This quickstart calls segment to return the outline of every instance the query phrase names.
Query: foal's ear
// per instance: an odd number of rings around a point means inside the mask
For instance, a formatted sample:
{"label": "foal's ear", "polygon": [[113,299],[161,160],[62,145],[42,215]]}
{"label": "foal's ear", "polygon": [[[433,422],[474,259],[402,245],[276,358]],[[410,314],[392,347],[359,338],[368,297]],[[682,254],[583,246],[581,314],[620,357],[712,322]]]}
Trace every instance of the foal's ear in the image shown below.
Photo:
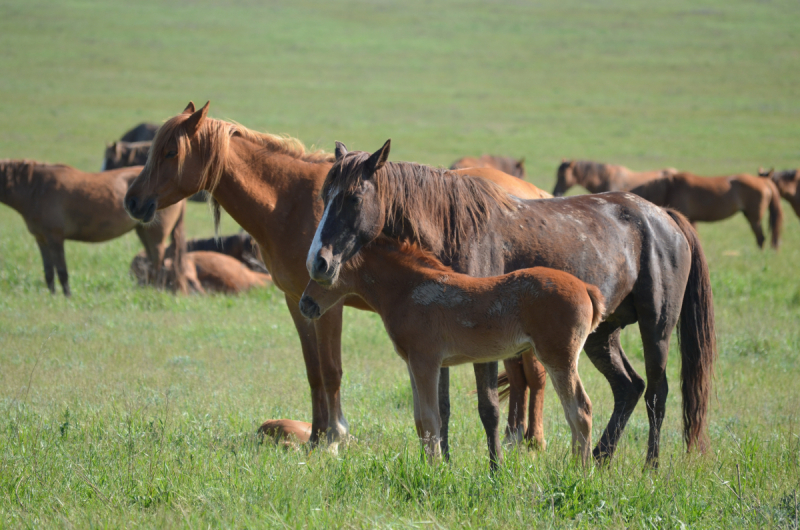
{"label": "foal's ear", "polygon": [[348,152],[346,146],[341,142],[336,141],[335,144],[335,159],[338,160],[342,159]]}
{"label": "foal's ear", "polygon": [[210,101],[205,104],[205,106],[192,114],[184,123],[187,130],[188,135],[191,137],[195,135],[201,126],[207,115]]}
{"label": "foal's ear", "polygon": [[366,167],[368,174],[372,175],[384,166],[388,159],[390,149],[391,139],[388,139],[383,146],[369,157]]}
{"label": "foal's ear", "polygon": [[182,113],[183,114],[191,114],[195,112],[195,107],[194,102],[190,101],[187,106]]}

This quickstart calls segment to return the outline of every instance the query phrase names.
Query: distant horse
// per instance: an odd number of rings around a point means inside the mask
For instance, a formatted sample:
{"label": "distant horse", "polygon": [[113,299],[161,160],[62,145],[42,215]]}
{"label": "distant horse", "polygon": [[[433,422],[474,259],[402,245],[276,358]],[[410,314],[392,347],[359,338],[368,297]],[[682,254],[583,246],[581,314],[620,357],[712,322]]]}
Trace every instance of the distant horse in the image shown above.
{"label": "distant horse", "polygon": [[[601,289],[608,309],[606,319],[589,337],[584,348],[590,359],[609,381],[616,403],[605,432],[593,453],[601,461],[613,455],[619,436],[643,391],[650,425],[647,458],[649,464],[657,465],[660,435],[668,391],[666,368],[671,333],[677,322],[682,362],[684,437],[688,448],[705,448],[708,402],[714,361],[716,357],[713,305],[709,272],[696,232],[680,213],[660,209],[632,194],[615,192],[556,199],[524,200],[509,196],[491,183],[465,175],[454,175],[438,169],[405,162],[387,162],[390,142],[372,154],[359,151],[348,153],[345,145],[337,143],[336,160],[320,192],[326,206],[305,263],[312,279],[324,285],[335,284],[342,267],[366,245],[381,234],[397,241],[406,239],[420,244],[453,269],[474,276],[493,276],[539,265],[565,271]],[[497,426],[497,364],[483,364],[485,377],[477,377],[479,405],[493,463],[500,456]],[[620,329],[637,321],[643,342],[648,387],[631,366],[620,346]],[[481,395],[496,406],[480,409]]]}
{"label": "distant horse", "polygon": [[212,251],[228,255],[238,260],[250,269],[257,272],[269,273],[260,257],[260,253],[255,240],[252,236],[244,231],[240,231],[239,233],[228,236],[222,236],[217,238],[197,239],[192,239],[187,241],[187,249],[189,252],[198,251]]}
{"label": "distant horse", "polygon": [[154,139],[160,126],[159,124],[143,122],[126,132],[120,139],[121,142],[135,142],[150,141]]}
{"label": "distant horse", "polygon": [[116,141],[106,147],[102,169],[103,171],[125,167],[142,166],[146,163],[147,157],[152,141],[130,142]]}
{"label": "distant horse", "polygon": [[621,165],[613,165],[580,160],[563,160],[557,171],[557,181],[553,192],[553,196],[563,196],[572,186],[579,185],[584,187],[591,193],[599,193],[611,191],[627,191],[648,181],[677,173],[677,169],[671,168],[641,172],[635,172]]}
{"label": "distant horse", "polygon": [[790,203],[798,217],[800,217],[800,173],[797,169],[780,171],[776,172],[772,169],[768,171],[764,171],[763,169],[759,169],[759,176],[764,177],[769,177],[776,186],[781,196]]}
{"label": "distant horse", "polygon": [[[197,111],[191,102],[182,113],[168,120],[160,129],[148,162],[141,174],[132,184],[126,197],[126,208],[133,217],[145,221],[151,219],[157,209],[169,206],[202,189],[212,193],[214,204],[220,205],[258,242],[262,257],[277,287],[283,291],[300,338],[311,394],[313,431],[309,442],[316,443],[321,432],[327,432],[331,445],[348,435],[348,427],[340,404],[342,307],[331,309],[324,317],[312,323],[300,314],[298,304],[309,278],[304,266],[309,245],[323,212],[320,190],[334,159],[333,155],[321,152],[310,152],[296,139],[256,132],[239,125],[207,117],[208,104]],[[539,198],[547,195],[534,186],[496,170],[478,168],[460,171],[492,180],[520,197]],[[361,300],[346,300],[347,305],[370,310]],[[449,415],[449,405],[442,399],[445,416]]]}
{"label": "distant horse", "polygon": [[287,448],[297,448],[297,443],[307,443],[311,435],[312,425],[309,423],[295,420],[283,419],[277,420],[266,420],[257,431],[262,439],[269,438],[277,445],[281,445]]}
{"label": "distant horse", "polygon": [[454,170],[477,167],[487,167],[497,169],[518,178],[525,179],[526,175],[524,164],[525,158],[517,159],[510,157],[498,156],[485,154],[478,158],[472,157],[464,157],[457,160],[449,167]]}
{"label": "distant horse", "polygon": [[773,249],[779,248],[783,217],[778,189],[771,180],[744,174],[725,177],[702,177],[685,172],[653,180],[629,191],[644,198],[657,205],[672,208],[684,214],[692,223],[720,221],[732,216],[741,211],[748,220],[756,238],[758,246],[762,249],[765,239],[761,224],[762,219],[768,208]]}
{"label": "distant horse", "polygon": [[[244,292],[256,287],[264,287],[272,284],[272,280],[270,275],[251,270],[240,261],[230,256],[218,252],[206,251],[193,251],[185,254],[183,259],[184,273],[187,284],[193,291],[201,293],[214,292],[229,294],[236,294]],[[141,252],[134,257],[130,267],[131,275],[138,280],[139,285],[149,285],[154,283],[155,274],[144,253]],[[166,288],[178,288],[173,275],[168,275],[166,281]],[[170,268],[172,261],[172,257],[167,257],[164,262],[166,267]]]}
{"label": "distant horse", "polygon": [[63,241],[70,240],[89,242],[102,242],[119,237],[131,230],[135,230],[156,270],[161,271],[165,247],[164,240],[169,233],[179,250],[176,268],[179,285],[184,286],[184,277],[179,266],[185,249],[184,226],[183,222],[185,203],[181,202],[160,213],[156,222],[144,225],[130,218],[124,209],[123,200],[129,184],[141,171],[141,167],[128,168],[99,173],[87,173],[65,165],[52,165],[23,160],[0,160],[0,200],[23,215],[29,231],[35,236],[43,260],[46,283],[51,292],[55,292],[54,270],[58,272],[58,277],[65,295],[70,296],[70,290]]}
{"label": "distant horse", "polygon": [[603,318],[604,304],[600,290],[564,272],[541,267],[519,270],[505,275],[487,278],[472,278],[443,265],[431,253],[422,251],[418,245],[400,245],[389,238],[379,238],[360,250],[358,258],[351,261],[329,289],[311,280],[300,302],[301,312],[309,319],[318,318],[347,295],[357,295],[380,315],[397,352],[408,365],[414,397],[414,413],[417,432],[430,458],[439,458],[441,424],[438,399],[438,383],[441,367],[467,363],[496,361],[514,356],[530,348],[545,367],[560,399],[571,431],[573,452],[586,464],[590,460],[592,415],[591,403],[578,374],[578,357],[586,339]]}

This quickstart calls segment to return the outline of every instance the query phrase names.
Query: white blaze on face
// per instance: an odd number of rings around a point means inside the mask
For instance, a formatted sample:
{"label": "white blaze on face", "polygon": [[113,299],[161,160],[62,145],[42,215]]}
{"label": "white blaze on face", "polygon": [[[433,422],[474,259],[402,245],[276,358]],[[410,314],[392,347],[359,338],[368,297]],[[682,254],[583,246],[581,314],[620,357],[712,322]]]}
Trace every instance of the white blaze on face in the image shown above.
{"label": "white blaze on face", "polygon": [[325,224],[326,223],[330,208],[339,192],[339,190],[333,190],[328,201],[321,220],[316,230],[312,243],[308,252],[306,265],[310,274],[315,259],[322,247],[321,238],[321,233]]}

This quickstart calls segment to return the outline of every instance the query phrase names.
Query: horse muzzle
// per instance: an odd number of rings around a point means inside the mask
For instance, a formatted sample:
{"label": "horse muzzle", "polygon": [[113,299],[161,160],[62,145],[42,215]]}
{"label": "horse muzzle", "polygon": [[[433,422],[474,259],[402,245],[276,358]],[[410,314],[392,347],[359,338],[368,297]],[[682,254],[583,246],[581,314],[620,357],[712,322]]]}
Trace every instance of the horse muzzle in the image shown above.
{"label": "horse muzzle", "polygon": [[330,250],[322,249],[307,265],[310,278],[322,286],[329,286],[334,283],[338,276],[340,265],[338,261],[333,259]]}
{"label": "horse muzzle", "polygon": [[156,200],[154,199],[142,200],[136,197],[130,196],[126,196],[125,201],[125,209],[132,218],[143,223],[149,223],[154,219],[157,208]]}
{"label": "horse muzzle", "polygon": [[321,317],[321,310],[318,304],[309,296],[305,294],[300,301],[299,306],[301,312],[303,316],[311,320],[315,320]]}

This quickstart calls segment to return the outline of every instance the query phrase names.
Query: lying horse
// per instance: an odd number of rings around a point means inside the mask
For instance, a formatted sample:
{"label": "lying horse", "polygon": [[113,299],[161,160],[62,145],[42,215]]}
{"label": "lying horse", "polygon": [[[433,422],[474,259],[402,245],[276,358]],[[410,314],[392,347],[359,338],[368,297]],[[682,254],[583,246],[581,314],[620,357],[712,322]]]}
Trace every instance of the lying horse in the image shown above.
{"label": "lying horse", "polygon": [[228,236],[203,239],[192,239],[187,241],[187,249],[189,252],[200,251],[211,251],[221,253],[232,257],[238,260],[250,269],[254,271],[267,274],[268,271],[260,257],[260,253],[253,237],[245,231],[240,231],[239,233]]}
{"label": "lying horse", "polygon": [[[492,183],[470,176],[406,162],[388,162],[389,142],[372,154],[359,151],[349,153],[343,144],[337,143],[336,162],[329,172],[321,192],[325,208],[305,263],[312,279],[322,284],[335,284],[344,265],[379,235],[419,243],[456,271],[474,276],[494,276],[536,266],[563,270],[601,289],[608,309],[605,321],[590,335],[584,348],[589,358],[609,382],[616,402],[608,425],[593,453],[600,462],[612,456],[620,435],[643,391],[650,427],[647,456],[650,466],[658,463],[660,432],[665,413],[668,390],[666,367],[671,332],[677,323],[680,339],[684,432],[687,449],[706,447],[706,419],[713,366],[716,356],[713,307],[709,270],[695,230],[680,213],[663,210],[631,194],[616,192],[556,199],[524,200],[509,196]],[[496,466],[500,453],[497,425],[497,363],[475,364],[480,414],[487,436],[490,459]],[[643,342],[647,387],[628,361],[620,345],[620,329],[637,321]]]}
{"label": "lying horse", "polygon": [[307,443],[310,437],[312,424],[296,420],[282,419],[277,420],[266,420],[257,431],[262,439],[269,438],[277,445],[281,445],[287,448],[297,448],[297,443]]}
{"label": "lying horse", "polygon": [[648,181],[677,173],[674,168],[642,172],[635,172],[621,165],[614,165],[578,160],[563,160],[557,171],[557,181],[553,192],[553,196],[563,196],[573,185],[581,185],[591,193],[599,193],[611,191],[627,191]]}
{"label": "lying horse", "polygon": [[771,179],[776,186],[781,196],[790,203],[798,217],[800,217],[800,173],[797,169],[791,170],[787,170],[776,172],[772,169],[765,171],[760,168],[758,173],[760,177],[767,177]]}
{"label": "lying horse", "polygon": [[517,159],[510,157],[497,156],[485,154],[478,158],[472,157],[464,157],[457,160],[449,167],[454,170],[476,167],[487,167],[497,169],[518,178],[525,179],[526,175],[524,164],[525,158]]}
{"label": "lying horse", "polygon": [[185,252],[184,219],[185,203],[180,202],[160,213],[156,222],[142,224],[129,217],[124,208],[123,200],[129,185],[141,171],[141,167],[128,168],[98,173],[87,173],[65,165],[52,165],[23,160],[1,160],[0,165],[0,201],[15,209],[22,215],[31,234],[35,237],[42,256],[46,283],[51,292],[55,293],[54,269],[57,273],[65,296],[71,295],[63,243],[67,240],[90,242],[104,242],[121,236],[134,229],[145,248],[148,258],[156,270],[162,274],[166,235],[170,234],[178,250],[174,271],[181,290],[186,288],[181,266],[182,257]]}
{"label": "lying horse", "polygon": [[748,220],[756,238],[758,246],[762,249],[765,239],[761,223],[766,210],[769,209],[769,224],[771,232],[771,244],[774,249],[779,248],[783,217],[778,189],[771,180],[743,174],[726,177],[702,177],[685,172],[650,181],[629,191],[659,206],[670,207],[684,214],[692,223],[720,221],[732,216],[741,211]]}
{"label": "lying horse", "polygon": [[[321,433],[328,432],[328,441],[333,445],[348,434],[349,428],[341,407],[340,391],[342,374],[341,351],[342,306],[334,307],[313,324],[301,315],[297,305],[310,277],[304,266],[312,236],[323,214],[323,204],[319,197],[323,183],[334,162],[333,155],[318,151],[310,152],[297,139],[256,132],[240,125],[207,117],[209,104],[197,110],[191,102],[182,113],[168,120],[159,131],[145,169],[131,186],[126,197],[126,208],[133,217],[145,221],[150,220],[157,209],[169,206],[201,190],[211,191],[216,211],[221,205],[258,243],[262,257],[277,287],[283,291],[300,339],[311,395],[313,428],[310,443],[317,443]],[[496,170],[484,167],[453,172],[490,180],[516,196],[534,199],[549,195],[531,184]],[[365,310],[371,309],[355,298],[344,303]],[[449,404],[442,398],[443,418],[449,416]],[[443,384],[443,397],[448,396],[447,385]],[[499,414],[496,403],[493,414]]]}
{"label": "lying horse", "polygon": [[[214,292],[229,294],[237,294],[254,288],[271,285],[272,280],[269,274],[252,271],[237,259],[218,252],[204,251],[187,252],[183,259],[184,273],[187,284],[191,290],[201,293]],[[130,266],[130,273],[142,286],[153,284],[156,276],[144,253],[140,252],[133,259]],[[177,289],[174,275],[167,275],[165,287]],[[165,260],[165,266],[170,267],[173,259],[168,256]]]}
{"label": "lying horse", "polygon": [[147,156],[153,141],[129,142],[117,141],[106,146],[102,170],[103,171],[125,167],[142,166],[146,163]]}
{"label": "lying horse", "polygon": [[306,318],[317,319],[346,295],[357,295],[380,315],[397,352],[408,365],[414,398],[414,413],[417,432],[431,458],[439,458],[441,423],[438,400],[438,381],[441,367],[467,363],[496,361],[517,355],[530,347],[547,370],[562,404],[572,435],[572,450],[586,464],[590,458],[592,414],[591,403],[578,374],[578,357],[586,339],[601,321],[604,310],[603,296],[597,287],[586,284],[568,273],[541,267],[520,270],[497,277],[475,278],[456,272],[416,245],[401,246],[387,238],[379,238],[361,250],[357,259],[351,261],[329,289],[311,280],[300,302],[300,310]]}

